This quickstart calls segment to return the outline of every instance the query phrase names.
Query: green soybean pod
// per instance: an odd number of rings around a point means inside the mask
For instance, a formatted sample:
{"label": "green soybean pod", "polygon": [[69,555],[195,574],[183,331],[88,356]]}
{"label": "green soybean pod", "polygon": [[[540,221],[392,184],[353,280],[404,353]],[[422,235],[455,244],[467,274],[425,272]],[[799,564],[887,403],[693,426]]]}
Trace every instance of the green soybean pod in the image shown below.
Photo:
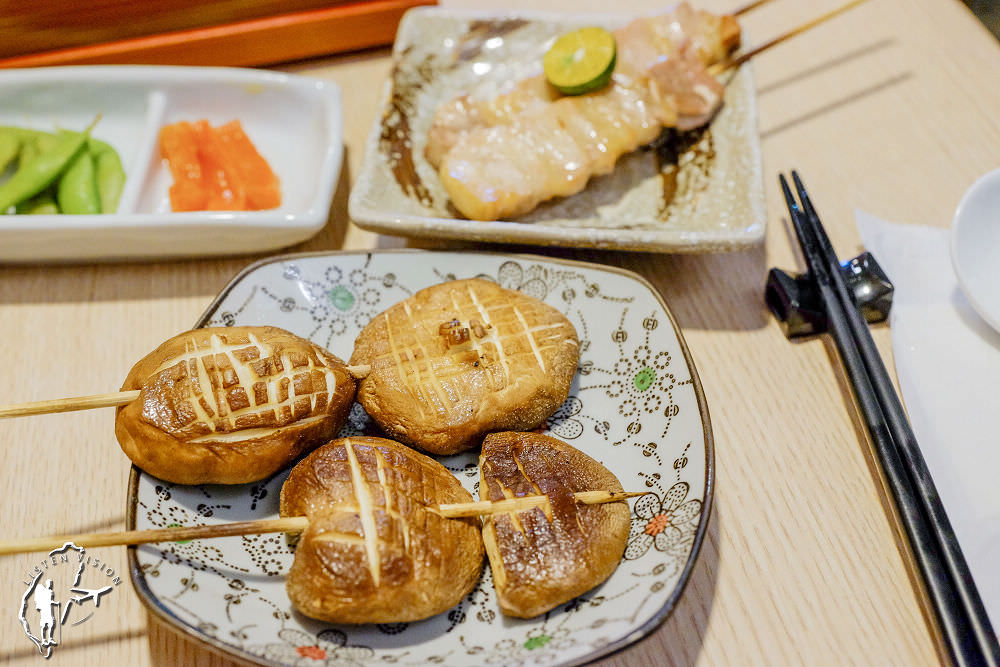
{"label": "green soybean pod", "polygon": [[[22,146],[30,143],[36,148],[38,152],[45,152],[50,150],[55,147],[56,139],[56,135],[46,131],[29,128],[24,128],[13,126],[0,126],[0,135],[5,134],[15,137],[21,142]],[[23,156],[19,159],[24,160]]]}
{"label": "green soybean pod", "polygon": [[34,140],[39,151],[42,153],[48,152],[54,150],[58,142],[58,137],[54,134],[42,131],[34,131]]}
{"label": "green soybean pod", "polygon": [[96,172],[94,159],[85,146],[73,158],[58,181],[56,193],[56,198],[60,211],[65,214],[96,214],[101,213],[101,202],[97,187]]}
{"label": "green soybean pod", "polygon": [[49,188],[27,200],[16,205],[15,210],[17,214],[37,215],[44,214],[59,214],[60,212],[51,188]]}
{"label": "green soybean pod", "polygon": [[0,186],[0,212],[5,212],[11,207],[41,192],[60,176],[77,154],[84,149],[91,129],[89,127],[85,132],[79,133],[64,132],[57,136],[52,149],[41,153],[26,160],[22,160],[17,171],[7,182]]}
{"label": "green soybean pod", "polygon": [[17,134],[0,130],[0,174],[17,158],[20,151],[22,143],[21,137]]}
{"label": "green soybean pod", "polygon": [[124,186],[126,177],[119,155],[111,145],[91,137],[89,147],[95,161],[97,187],[100,199],[102,213],[116,213]]}
{"label": "green soybean pod", "polygon": [[17,172],[21,171],[28,164],[38,156],[41,152],[35,137],[29,137],[23,140],[18,156],[18,165]]}

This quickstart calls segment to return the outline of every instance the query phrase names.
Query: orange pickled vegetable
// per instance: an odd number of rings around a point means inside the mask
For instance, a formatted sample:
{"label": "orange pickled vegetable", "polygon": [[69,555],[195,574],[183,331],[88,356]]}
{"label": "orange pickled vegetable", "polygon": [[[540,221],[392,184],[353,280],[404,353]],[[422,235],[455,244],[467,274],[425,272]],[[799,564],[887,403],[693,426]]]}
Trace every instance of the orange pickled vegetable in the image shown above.
{"label": "orange pickled vegetable", "polygon": [[202,168],[202,182],[207,194],[206,210],[248,210],[245,194],[234,164],[228,161],[216,131],[207,121],[201,120],[194,124],[194,130],[198,145],[198,153]]}
{"label": "orange pickled vegetable", "polygon": [[239,121],[233,121],[217,128],[212,128],[207,121],[201,120],[194,123],[184,121],[162,127],[160,135],[160,150],[169,163],[174,182],[169,191],[173,211],[212,210],[259,210],[279,207],[281,202],[280,181],[246,135]]}
{"label": "orange pickled vegetable", "polygon": [[245,191],[248,207],[252,209],[268,209],[280,206],[281,200],[280,181],[244,132],[239,121],[235,120],[217,128],[216,132],[226,158],[226,164],[231,165],[236,177],[241,183]]}
{"label": "orange pickled vegetable", "polygon": [[197,148],[197,143],[193,126],[187,122],[179,122],[162,128],[159,136],[161,152],[167,159],[174,182],[170,189],[171,206],[173,211],[189,211],[206,210],[207,194],[202,184],[202,170]]}

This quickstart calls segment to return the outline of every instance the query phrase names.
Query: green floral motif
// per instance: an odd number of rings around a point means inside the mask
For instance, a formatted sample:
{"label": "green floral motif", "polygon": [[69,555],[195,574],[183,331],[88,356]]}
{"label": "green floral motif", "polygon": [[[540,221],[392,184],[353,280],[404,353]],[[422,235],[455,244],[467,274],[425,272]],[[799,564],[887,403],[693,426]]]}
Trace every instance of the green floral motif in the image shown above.
{"label": "green floral motif", "polygon": [[[171,523],[166,526],[169,528],[173,528],[184,527],[179,523]],[[191,542],[193,540],[180,540],[174,542],[177,544],[186,544]]]}
{"label": "green floral motif", "polygon": [[635,376],[633,380],[635,388],[640,392],[648,389],[656,381],[656,374],[655,370],[649,367],[643,367]]}
{"label": "green floral motif", "polygon": [[531,650],[544,647],[553,638],[548,635],[542,634],[537,636],[531,637],[525,641],[524,646],[526,649]]}
{"label": "green floral motif", "polygon": [[348,288],[341,286],[336,286],[327,293],[328,298],[335,308],[342,311],[347,311],[352,307],[355,301],[355,297]]}

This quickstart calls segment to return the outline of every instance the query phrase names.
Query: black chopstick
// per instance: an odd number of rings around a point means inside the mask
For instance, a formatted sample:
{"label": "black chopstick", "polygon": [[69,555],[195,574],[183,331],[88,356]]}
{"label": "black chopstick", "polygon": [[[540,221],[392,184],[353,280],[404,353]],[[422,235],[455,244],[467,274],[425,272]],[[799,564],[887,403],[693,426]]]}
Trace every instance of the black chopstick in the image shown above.
{"label": "black chopstick", "polygon": [[795,231],[827,317],[828,329],[834,340],[902,522],[908,537],[952,661],[959,666],[985,665],[1000,666],[1000,648],[981,600],[897,395],[865,322],[840,270],[839,262],[798,174],[792,172],[802,206],[797,204],[783,175],[779,179]]}
{"label": "black chopstick", "polygon": [[835,252],[803,184],[797,173],[793,171],[792,177],[809,226],[814,233],[827,266],[832,270],[834,286],[846,315],[853,336],[859,348],[878,400],[889,423],[895,442],[932,527],[940,543],[943,558],[955,583],[956,590],[969,616],[977,642],[986,647],[994,665],[1000,663],[1000,647],[957,540],[902,405],[863,318],[841,272],[834,269],[838,262]]}

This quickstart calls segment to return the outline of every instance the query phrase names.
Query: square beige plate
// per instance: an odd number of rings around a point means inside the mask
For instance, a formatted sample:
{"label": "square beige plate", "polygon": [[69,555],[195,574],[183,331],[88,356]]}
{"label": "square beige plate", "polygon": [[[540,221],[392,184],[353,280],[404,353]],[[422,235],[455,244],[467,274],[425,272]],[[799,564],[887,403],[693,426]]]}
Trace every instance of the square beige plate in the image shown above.
{"label": "square beige plate", "polygon": [[405,14],[394,47],[394,66],[383,92],[383,110],[368,138],[363,166],[350,197],[350,216],[362,228],[389,234],[420,237],[666,252],[703,252],[736,249],[760,242],[764,235],[765,212],[752,71],[744,65],[727,83],[724,107],[706,129],[671,138],[658,148],[643,149],[623,157],[612,174],[592,180],[582,193],[547,203],[515,221],[481,222],[458,218],[436,174],[423,156],[428,128],[438,105],[463,93],[483,98],[506,91],[516,80],[539,73],[542,56],[556,35],[584,25],[619,26],[630,20],[622,15],[495,14],[421,7]]}

